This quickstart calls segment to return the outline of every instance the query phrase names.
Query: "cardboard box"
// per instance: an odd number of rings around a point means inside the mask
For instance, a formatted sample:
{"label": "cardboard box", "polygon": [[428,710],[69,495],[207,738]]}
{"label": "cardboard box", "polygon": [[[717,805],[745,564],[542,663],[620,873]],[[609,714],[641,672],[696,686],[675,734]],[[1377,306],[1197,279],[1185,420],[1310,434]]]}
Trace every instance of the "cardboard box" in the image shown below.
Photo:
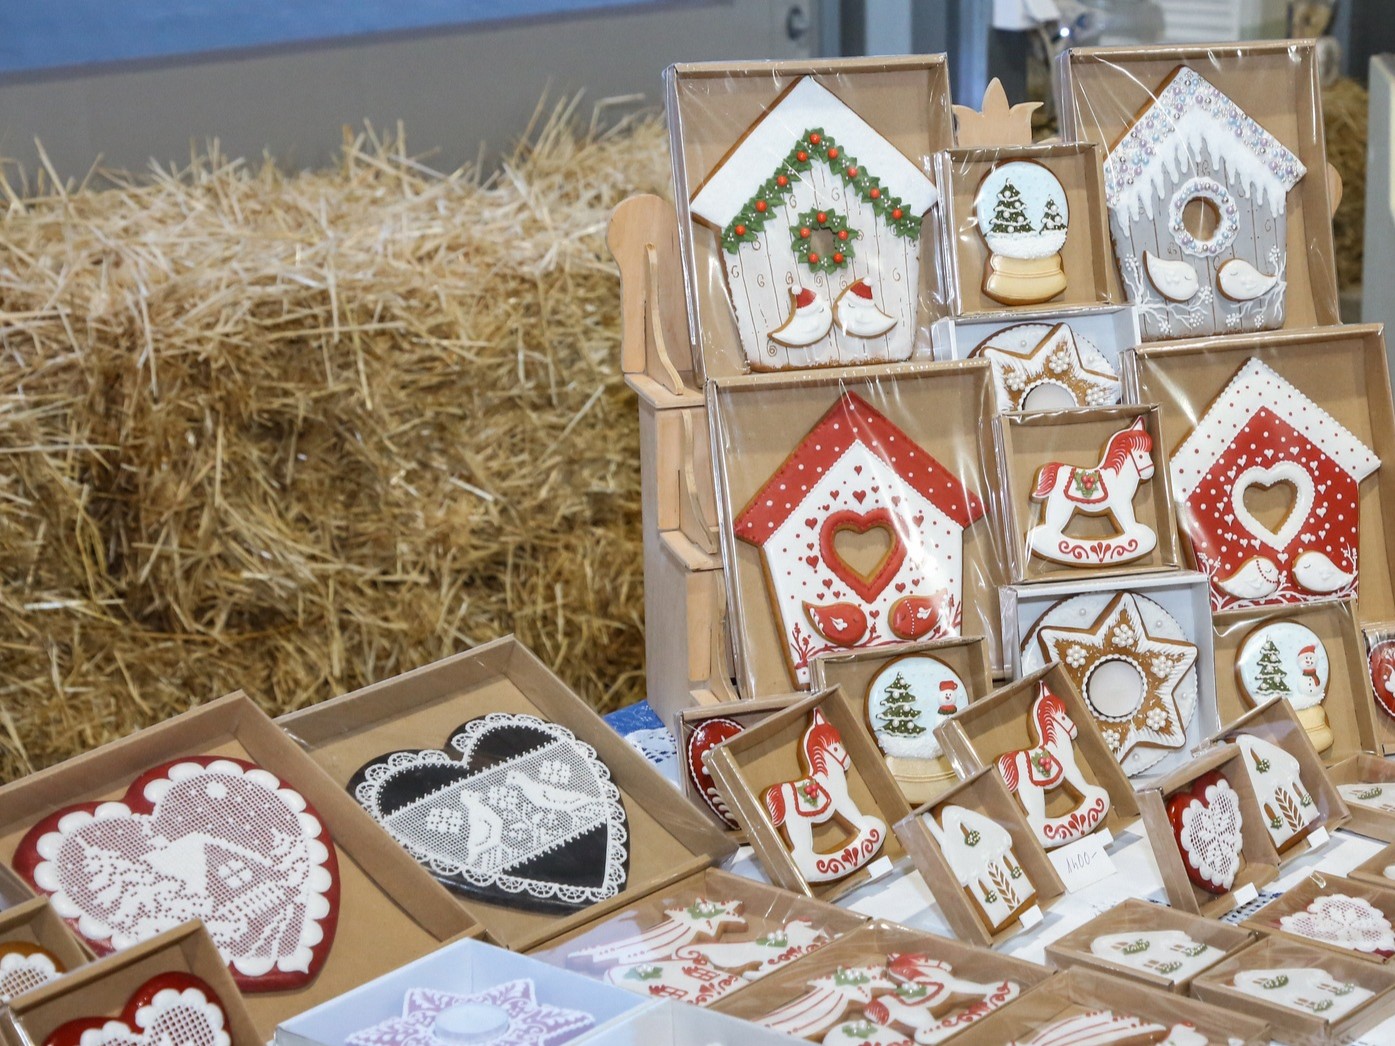
{"label": "cardboard box", "polygon": [[[1248,712],[1228,725],[1213,741],[1231,744],[1242,734],[1253,736],[1278,747],[1298,761],[1301,785],[1316,806],[1318,815],[1302,834],[1277,847],[1281,866],[1295,858],[1326,844],[1331,832],[1347,823],[1350,817],[1347,805],[1342,799],[1291,707],[1284,699],[1276,698]],[[1263,809],[1266,804],[1261,800],[1261,807],[1267,822],[1281,812]]]}
{"label": "cardboard box", "polygon": [[[51,956],[60,974],[72,971],[92,961],[92,953],[69,929],[67,925],[50,906],[46,898],[37,897],[0,912],[0,948],[12,944],[38,947]],[[5,1001],[0,994],[0,1005]]]}
{"label": "cardboard box", "polygon": [[[1047,945],[1045,951],[1048,960],[1062,970],[1074,967],[1088,968],[1136,981],[1155,989],[1186,995],[1194,977],[1207,968],[1235,954],[1258,939],[1259,935],[1216,920],[1184,912],[1136,898],[1130,898],[1097,916]],[[1133,934],[1141,931],[1159,931],[1185,934],[1191,941],[1209,948],[1205,966],[1194,972],[1174,973],[1168,969],[1169,963],[1181,957],[1170,952],[1158,954],[1152,947],[1141,953],[1133,965],[1117,952],[1092,950],[1092,943],[1101,937]]]}
{"label": "cardboard box", "polygon": [[[985,769],[940,794],[894,826],[896,833],[957,938],[987,947],[999,945],[1036,923],[1066,890],[1055,868],[1031,830],[1019,806],[995,770]],[[942,831],[946,807],[959,807],[987,819],[1006,832],[1013,861],[999,860],[997,869],[990,866],[987,877],[964,882],[951,863],[929,822]],[[1001,906],[1012,914],[997,929],[980,897],[1024,892],[1011,875],[1014,865],[1035,894],[1014,905],[1009,899]]]}
{"label": "cardboard box", "polygon": [[[708,869],[549,942],[530,953],[533,959],[642,994],[706,1007],[749,983],[799,961],[863,925],[867,920],[854,912],[720,870]],[[686,909],[703,901],[727,907],[729,914],[695,920]],[[696,960],[705,975],[700,979],[686,975]],[[621,945],[644,953],[624,957],[620,952]],[[734,901],[740,911],[730,911]]]}
{"label": "cardboard box", "polygon": [[519,642],[510,636],[281,718],[278,722],[342,790],[367,762],[394,751],[441,749],[458,726],[488,713],[529,714],[564,726],[595,750],[619,790],[627,818],[629,864],[625,888],[616,896],[573,914],[561,916],[513,908],[452,893],[445,894],[458,908],[460,917],[479,921],[494,942],[521,951],[727,857],[735,847],[704,815],[683,799],[661,775]]}
{"label": "cardboard box", "polygon": [[588,1043],[603,1043],[607,1046],[711,1046],[715,1043],[740,1044],[746,1046],[787,1046],[792,1041],[788,1037],[759,1029],[749,1023],[717,1013],[665,1000],[657,1005],[637,1010],[608,1024],[605,1029],[576,1040],[577,1046]]}
{"label": "cardboard box", "polygon": [[[1395,416],[1382,328],[1378,325],[1346,325],[1338,327],[1241,334],[1145,346],[1125,355],[1125,386],[1137,401],[1155,403],[1162,408],[1163,448],[1170,461],[1203,414],[1251,359],[1263,363],[1337,421],[1384,462],[1395,461]],[[1359,502],[1359,616],[1363,624],[1395,617],[1395,469],[1380,467],[1357,486]],[[1258,498],[1254,510],[1272,522],[1279,511],[1295,503],[1293,495],[1273,490],[1255,491],[1252,483],[1248,491]],[[1186,534],[1185,506],[1178,504],[1179,519],[1190,564],[1197,559]],[[1288,289],[1290,305],[1298,309],[1302,300],[1291,281]],[[1182,491],[1173,475],[1173,494],[1180,502]],[[1213,592],[1213,608],[1224,607]]]}
{"label": "cardboard box", "polygon": [[1315,44],[1311,41],[1277,40],[1260,42],[1191,44],[1170,46],[1073,48],[1058,58],[1061,131],[1066,140],[1094,142],[1103,152],[1113,147],[1136,117],[1153,100],[1161,84],[1181,65],[1192,67],[1300,159],[1307,173],[1288,194],[1286,213],[1286,330],[1340,323],[1329,202],[1329,182]]}
{"label": "cardboard box", "polygon": [[1367,691],[1379,754],[1388,755],[1395,754],[1395,693],[1395,621],[1374,623],[1363,629],[1363,648],[1367,669]]}
{"label": "cardboard box", "polygon": [[1316,872],[1245,918],[1240,925],[1277,937],[1295,940],[1385,966],[1390,958],[1379,953],[1346,947],[1335,942],[1312,937],[1282,925],[1283,919],[1303,912],[1315,903],[1338,895],[1363,900],[1378,910],[1388,923],[1395,918],[1395,889],[1390,889],[1364,881]]}
{"label": "cardboard box", "polygon": [[1285,607],[1227,611],[1213,616],[1215,671],[1218,706],[1223,722],[1231,722],[1256,706],[1253,698],[1245,691],[1239,674],[1238,659],[1247,638],[1262,626],[1279,621],[1291,621],[1313,631],[1326,651],[1329,666],[1325,697],[1321,704],[1323,715],[1313,717],[1332,731],[1332,743],[1318,753],[1328,765],[1344,760],[1359,752],[1376,750],[1376,728],[1355,600],[1328,600]]}
{"label": "cardboard box", "polygon": [[[870,736],[835,688],[816,693],[711,749],[706,762],[721,794],[746,831],[748,840],[770,880],[788,890],[832,902],[872,879],[874,868],[882,875],[905,854],[891,827],[911,811]],[[864,817],[876,817],[884,824],[877,838],[846,826],[836,816],[813,827],[812,846],[817,853],[842,854],[861,834],[875,850],[857,869],[830,881],[809,882],[794,861],[782,830],[772,823],[763,797],[767,788],[808,778],[810,770],[801,745],[817,711],[838,731],[850,762],[844,773],[847,795]]]}
{"label": "cardboard box", "polygon": [[[893,662],[922,657],[932,658],[947,670],[942,682],[960,684],[952,692],[956,704],[970,703],[992,691],[992,680],[987,641],[980,635],[838,653],[825,654],[815,658],[812,665],[813,688],[818,690],[836,686],[853,713],[860,717],[880,749],[882,742],[872,712],[872,687]],[[932,760],[918,759],[913,762],[902,762],[883,751],[886,761],[910,805],[919,805],[955,783],[954,771],[945,755],[938,756],[941,767],[928,768],[918,765]],[[926,734],[943,719],[933,708],[925,708],[914,725],[924,728]],[[935,695],[917,695],[924,701],[935,702]],[[928,779],[938,774],[945,775],[939,780]]]}
{"label": "cardboard box", "polygon": [[476,940],[461,940],[359,987],[277,1026],[273,1046],[339,1046],[350,1036],[403,1014],[405,994],[414,988],[469,996],[521,978],[532,982],[536,1002],[590,1015],[594,1023],[584,1032],[593,1041],[606,1042],[613,1023],[653,1007],[651,1002]]}
{"label": "cardboard box", "polygon": [[[1100,825],[1115,835],[1139,816],[1139,806],[1132,786],[1108,748],[1080,696],[1059,663],[1053,663],[1003,687],[955,715],[936,731],[961,777],[967,777],[994,766],[998,758],[1005,753],[1029,750],[1040,743],[1031,720],[1032,708],[1043,687],[1060,697],[1078,732],[1072,743],[1078,768],[1086,781],[1107,791],[1110,806]],[[1052,816],[1065,813],[1064,787],[1047,798],[1047,813]]]}
{"label": "cardboard box", "polygon": [[[1333,1046],[1354,1041],[1395,1014],[1395,970],[1297,941],[1265,936],[1252,946],[1198,976],[1191,985],[1194,997],[1223,1008],[1241,1019],[1268,1021],[1282,1042],[1296,1046]],[[1254,970],[1294,970],[1320,968],[1340,982],[1349,982],[1374,993],[1372,997],[1336,1020],[1325,1019],[1322,1015],[1278,1005],[1234,988],[1235,975]]]}
{"label": "cardboard box", "polygon": [[6,864],[0,862],[0,911],[34,898],[33,892],[25,882]]}
{"label": "cardboard box", "polygon": [[[873,986],[859,989],[860,997],[871,997],[894,1005],[896,985],[907,983],[918,958],[948,964],[954,977],[970,982],[976,990],[963,992],[960,1003],[938,1017],[950,1026],[965,1021],[964,1010],[985,997],[994,1009],[1014,1004],[1010,1001],[1052,976],[1048,968],[941,937],[877,920],[797,964],[761,980],[721,1001],[716,1010],[760,1025],[777,1011],[820,989],[812,983],[835,975],[837,971],[866,968]],[[784,1028],[788,1034],[822,1043],[828,1030],[862,1019],[863,1004],[852,994],[834,995],[817,1008],[802,1032]],[[887,969],[894,956],[902,958],[904,966]],[[952,1036],[957,1044],[966,1031]],[[943,978],[944,970],[934,971]]]}
{"label": "cardboard box", "polygon": [[[1111,265],[1102,168],[1102,152],[1089,143],[1061,143],[1046,145],[1021,145],[950,149],[935,157],[935,179],[942,196],[939,208],[932,213],[940,254],[940,278],[935,290],[935,319],[945,316],[968,318],[1042,308],[1122,304],[1125,300],[1115,268]],[[990,298],[986,288],[990,251],[981,229],[976,204],[982,183],[995,167],[1015,160],[1045,167],[1063,187],[1068,211],[1067,234],[1058,256],[1065,288],[1047,301],[1015,306]]]}
{"label": "cardboard box", "polygon": [[1138,982],[1077,966],[1040,984],[1011,1005],[976,1024],[954,1039],[956,1046],[1000,1046],[1006,1042],[1019,1040],[1069,1017],[1102,1010],[1123,1017],[1130,1017],[1169,1029],[1179,1024],[1189,1024],[1208,1041],[1259,1045],[1269,1043],[1267,1023],[1172,993],[1148,988]]}
{"label": "cardboard box", "polygon": [[1328,768],[1328,775],[1347,806],[1351,818],[1345,826],[1348,830],[1386,842],[1395,843],[1395,764],[1381,757],[1368,753],[1359,753]]}
{"label": "cardboard box", "polygon": [[11,863],[17,846],[30,827],[57,810],[81,802],[122,799],[132,781],[149,768],[188,755],[216,755],[248,760],[276,775],[313,805],[332,839],[338,860],[339,916],[333,943],[318,977],[298,991],[248,994],[246,1007],[264,1042],[277,1022],[434,949],[453,936],[476,931],[476,924],[427,873],[388,839],[364,811],[242,693],[234,694],[0,788],[0,860]]}
{"label": "cardboard box", "polygon": [[45,1042],[49,1035],[69,1021],[85,1017],[120,1017],[132,995],[153,977],[165,973],[186,973],[201,979],[217,996],[227,1018],[225,1029],[230,1034],[232,1046],[261,1046],[271,1034],[260,1030],[212,940],[199,920],[191,921],[85,966],[13,1000],[9,1009],[0,1013],[0,1025],[14,1046]]}
{"label": "cardboard box", "polygon": [[[732,306],[724,256],[716,232],[695,220],[688,203],[714,170],[746,138],[749,127],[801,77],[812,76],[925,173],[931,173],[933,154],[954,144],[946,56],[930,55],[808,61],[678,64],[665,72],[666,102],[674,173],[677,219],[699,380],[730,377],[748,370]],[[932,243],[924,226],[915,246],[921,256],[914,353],[927,359],[930,353]],[[775,175],[773,170],[758,172],[761,179]]]}
{"label": "cardboard box", "polygon": [[[761,697],[806,687],[808,662],[820,653],[954,634],[988,636],[991,651],[997,644],[1000,565],[990,522],[983,516],[961,527],[977,499],[990,499],[994,481],[981,462],[978,437],[980,420],[995,411],[989,365],[983,360],[820,370],[792,375],[756,375],[709,382],[709,408],[716,458],[724,559],[742,697]],[[817,470],[822,440],[805,440],[816,429],[832,438],[845,418],[867,423],[857,445],[867,447],[877,478],[866,487],[830,488],[827,504],[798,491],[799,500],[770,508],[819,531],[818,536],[789,533],[803,544],[833,543],[841,566],[826,564],[823,552],[792,547],[791,554],[736,538],[736,527],[746,509],[759,510],[754,500],[788,462],[797,475],[805,457]],[[892,607],[908,596],[932,597],[952,584],[917,583],[905,567],[908,559],[891,523],[914,525],[894,500],[913,497],[924,507],[927,532],[959,546],[959,559],[933,561],[939,566],[961,568],[960,605],[933,604],[945,620],[926,624],[915,618],[895,626],[925,628],[926,632],[895,632]],[[776,581],[797,568],[828,584],[802,601],[827,610],[855,598],[856,589],[845,577],[861,573],[863,580],[893,569],[864,605],[885,604],[854,639],[824,638],[804,615],[797,647],[780,610],[797,615],[793,591],[783,592]],[[935,486],[938,507],[914,488],[914,459],[904,455],[898,466],[892,437],[880,417],[929,455],[958,482]],[[892,589],[892,582],[908,586],[904,594]],[[795,510],[808,501],[810,515]],[[800,462],[790,460],[802,448]]]}
{"label": "cardboard box", "polygon": [[1395,888],[1395,843],[1383,848],[1351,871],[1349,877],[1356,880],[1367,882],[1386,888]]}
{"label": "cardboard box", "polygon": [[[1250,887],[1257,891],[1278,877],[1279,856],[1266,829],[1248,776],[1240,765],[1243,755],[1236,747],[1225,745],[1204,752],[1187,764],[1137,794],[1144,827],[1158,866],[1170,905],[1182,911],[1216,918],[1243,903]],[[1241,812],[1242,864],[1229,891],[1218,895],[1199,888],[1190,879],[1166,807],[1166,801],[1174,794],[1191,787],[1196,778],[1217,769],[1226,777],[1239,799]]]}
{"label": "cardboard box", "polygon": [[[1002,509],[998,519],[1008,560],[1008,573],[1013,583],[1128,576],[1179,570],[1182,560],[1164,456],[1161,449],[1161,426],[1158,409],[1152,406],[1113,406],[1055,411],[1008,412],[993,418],[991,448],[998,474]],[[1115,511],[1091,516],[1074,505],[1068,487],[1042,501],[1035,494],[1039,475],[1051,463],[1105,472],[1101,480],[1110,496],[1134,483],[1136,494],[1118,513],[1133,512],[1138,527],[1152,533],[1156,545],[1147,555],[1133,556],[1127,550],[1131,541],[1136,548],[1142,533],[1125,534]],[[1083,543],[1077,547],[1092,558],[1065,564],[1043,556],[1030,545],[1033,530],[1045,523],[1047,506],[1055,499],[1069,507],[1062,533]],[[1141,421],[1151,443],[1149,458],[1150,477],[1145,480],[1129,454],[1118,467],[1106,467],[1107,450],[1113,437]],[[1122,552],[1126,559],[1110,558]]]}

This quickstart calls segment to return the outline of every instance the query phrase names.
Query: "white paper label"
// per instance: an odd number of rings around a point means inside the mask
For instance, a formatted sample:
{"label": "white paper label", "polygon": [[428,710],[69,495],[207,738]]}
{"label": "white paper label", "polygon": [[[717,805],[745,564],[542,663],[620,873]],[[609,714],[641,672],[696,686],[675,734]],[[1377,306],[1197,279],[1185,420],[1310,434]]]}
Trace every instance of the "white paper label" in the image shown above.
{"label": "white paper label", "polygon": [[891,872],[894,864],[888,856],[883,856],[866,865],[866,870],[873,881]]}
{"label": "white paper label", "polygon": [[1233,893],[1233,898],[1235,907],[1240,907],[1253,901],[1258,897],[1258,891],[1256,886],[1252,883],[1248,883],[1236,889]]}
{"label": "white paper label", "polygon": [[1102,880],[1115,873],[1116,869],[1112,860],[1105,852],[1105,844],[1097,832],[1047,853],[1068,892],[1077,892]]}
{"label": "white paper label", "polygon": [[1310,832],[1307,838],[1310,850],[1317,850],[1326,844],[1329,840],[1330,836],[1324,826],[1319,826]]}
{"label": "white paper label", "polygon": [[1024,930],[1032,928],[1041,922],[1043,918],[1042,911],[1038,905],[1034,905],[1023,912],[1019,921],[1021,926]]}

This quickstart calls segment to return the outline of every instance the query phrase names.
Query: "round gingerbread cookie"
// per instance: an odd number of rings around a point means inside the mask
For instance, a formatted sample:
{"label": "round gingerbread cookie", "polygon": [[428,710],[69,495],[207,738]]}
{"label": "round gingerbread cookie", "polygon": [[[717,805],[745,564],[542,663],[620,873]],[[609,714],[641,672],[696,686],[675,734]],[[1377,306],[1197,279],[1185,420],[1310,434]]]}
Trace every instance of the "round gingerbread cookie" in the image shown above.
{"label": "round gingerbread cookie", "polygon": [[995,390],[1000,410],[1051,410],[1110,405],[1120,402],[1120,382],[1116,369],[1091,341],[1068,323],[1021,323],[1002,328],[979,343],[969,354],[970,358],[983,358],[992,365]]}
{"label": "round gingerbread cookie", "polygon": [[1379,708],[1388,716],[1395,717],[1395,637],[1378,641],[1369,646],[1368,663],[1371,685]]}

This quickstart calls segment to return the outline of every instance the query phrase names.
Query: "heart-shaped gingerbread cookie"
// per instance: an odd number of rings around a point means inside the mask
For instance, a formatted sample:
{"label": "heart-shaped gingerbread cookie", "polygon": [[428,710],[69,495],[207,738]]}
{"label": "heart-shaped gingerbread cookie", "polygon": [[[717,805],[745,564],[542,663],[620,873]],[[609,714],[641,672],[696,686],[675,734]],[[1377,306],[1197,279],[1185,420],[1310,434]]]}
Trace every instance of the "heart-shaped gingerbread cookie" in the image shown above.
{"label": "heart-shaped gingerbread cookie", "polygon": [[60,1026],[45,1039],[43,1046],[230,1046],[232,1041],[225,1010],[217,994],[199,977],[180,972],[159,974],[145,983],[130,997],[119,1018],[92,1016],[71,1020]]}
{"label": "heart-shaped gingerbread cookie", "polygon": [[443,884],[459,892],[509,906],[549,911],[574,911],[618,894],[625,887],[628,866],[627,819],[620,795],[594,750],[564,727],[529,715],[493,713],[459,726],[446,744],[459,758],[441,750],[401,751],[383,755],[363,766],[348,783],[349,791],[374,819]]}
{"label": "heart-shaped gingerbread cookie", "polygon": [[1190,880],[1201,889],[1219,895],[1229,892],[1244,861],[1242,851],[1242,813],[1238,794],[1220,771],[1212,771],[1198,777],[1190,787],[1170,796],[1166,805],[1178,847]]}
{"label": "heart-shaped gingerbread cookie", "polygon": [[313,980],[328,955],[337,923],[338,867],[332,840],[319,817],[302,796],[265,769],[241,760],[201,755],[159,765],[133,781],[122,801],[78,804],[58,810],[34,826],[21,841],[14,857],[15,868],[39,891],[50,896],[54,909],[101,955],[145,940],[195,917],[202,919],[241,988],[249,992],[293,990]]}

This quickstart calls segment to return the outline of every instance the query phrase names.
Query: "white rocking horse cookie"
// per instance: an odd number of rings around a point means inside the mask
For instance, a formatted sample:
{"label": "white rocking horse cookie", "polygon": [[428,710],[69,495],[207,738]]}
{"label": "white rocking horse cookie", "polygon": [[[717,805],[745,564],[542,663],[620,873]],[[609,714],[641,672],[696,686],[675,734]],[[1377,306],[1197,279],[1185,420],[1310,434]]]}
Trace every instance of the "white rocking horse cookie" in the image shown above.
{"label": "white rocking horse cookie", "polygon": [[[1052,849],[1085,837],[1103,823],[1112,803],[1107,790],[1089,781],[1079,767],[1073,743],[1079,732],[1062,699],[1041,684],[1030,714],[1029,727],[1034,739],[1030,747],[1000,754],[994,762],[1009,790],[1016,796],[1024,811],[1029,825],[1045,849]],[[1068,812],[1053,816],[1048,814],[1048,795],[1059,790],[1071,796],[1076,802]]]}
{"label": "white rocking horse cookie", "polygon": [[1051,410],[1112,405],[1119,402],[1121,393],[1120,381],[1115,368],[1085,336],[1065,322],[1053,324],[1039,323],[1015,324],[995,332],[972,350],[969,357],[986,359],[992,368],[999,410]]}
{"label": "white rocking horse cookie", "polygon": [[994,166],[980,183],[975,204],[976,224],[989,250],[982,287],[984,295],[1007,306],[1047,302],[1065,290],[1067,281],[1061,254],[1069,232],[1069,208],[1062,182],[1043,164],[1028,160],[1014,160]]}
{"label": "white rocking horse cookie", "polygon": [[1188,979],[1219,962],[1226,956],[1224,950],[1196,940],[1181,930],[1138,930],[1100,935],[1090,942],[1090,950],[1093,955],[1125,967],[1164,978],[1174,983]]}
{"label": "white rocking horse cookie", "polygon": [[[868,864],[882,848],[886,837],[886,823],[878,817],[863,812],[849,793],[847,775],[853,764],[836,727],[817,708],[811,713],[809,726],[803,734],[799,756],[804,777],[768,786],[762,793],[762,801],[772,826],[782,834],[797,870],[809,884],[837,880]],[[815,849],[814,828],[833,820],[850,833],[834,851],[822,852]]]}
{"label": "white rocking horse cookie", "polygon": [[1020,917],[1036,900],[1036,890],[1013,850],[1013,841],[1009,832],[997,822],[976,811],[956,805],[946,805],[941,809],[938,822],[933,813],[922,814],[922,820],[936,842],[964,892],[973,902],[981,920],[994,935]]}
{"label": "white rocking horse cookie", "polygon": [[685,906],[665,910],[663,920],[653,926],[619,940],[585,948],[569,953],[569,961],[579,960],[597,965],[646,963],[673,957],[679,949],[700,940],[716,940],[727,928],[744,929],[747,921],[741,913],[743,905],[739,900],[712,901],[700,896]]}
{"label": "white rocking horse cookie", "polygon": [[1031,671],[1058,660],[1077,688],[1102,735],[1127,775],[1144,773],[1173,752],[1183,750],[1197,709],[1199,680],[1197,665],[1198,649],[1181,626],[1159,603],[1135,591],[1089,593],[1056,603],[1038,620],[1023,647],[1023,671]]}
{"label": "white rocking horse cookie", "polygon": [[1261,623],[1245,636],[1236,655],[1235,668],[1242,691],[1255,706],[1281,696],[1290,704],[1317,751],[1324,752],[1333,744],[1334,736],[1324,707],[1330,676],[1330,664],[1327,651],[1319,636],[1307,626],[1293,620],[1274,620]]}
{"label": "white rocking horse cookie", "polygon": [[[1150,554],[1157,546],[1156,531],[1138,520],[1133,503],[1140,486],[1150,481],[1155,471],[1152,436],[1147,429],[1145,418],[1139,417],[1134,423],[1114,433],[1107,442],[1101,459],[1092,467],[1051,461],[1037,469],[1030,500],[1041,505],[1041,521],[1027,532],[1027,553],[1057,564],[1074,567],[1099,567],[1132,563]],[[1107,518],[1115,533],[1105,538],[1079,538],[1067,534],[1068,526],[1077,515]]]}
{"label": "white rocking horse cookie", "polygon": [[1295,756],[1264,739],[1248,734],[1241,734],[1235,738],[1235,743],[1245,755],[1244,766],[1264,818],[1264,823],[1278,852],[1284,853],[1310,834],[1320,815],[1320,811],[1302,780],[1301,765]]}
{"label": "white rocking horse cookie", "polygon": [[1354,983],[1335,976],[1323,969],[1314,967],[1243,970],[1233,976],[1232,985],[1241,992],[1292,1010],[1320,1016],[1330,1022],[1335,1022],[1370,999],[1375,993]]}
{"label": "white rocking horse cookie", "polygon": [[954,771],[945,758],[934,728],[968,704],[969,692],[962,678],[945,662],[929,654],[907,654],[889,661],[869,682],[865,697],[865,714],[873,737],[906,798],[915,805],[928,800],[935,794],[937,785],[954,777]]}

